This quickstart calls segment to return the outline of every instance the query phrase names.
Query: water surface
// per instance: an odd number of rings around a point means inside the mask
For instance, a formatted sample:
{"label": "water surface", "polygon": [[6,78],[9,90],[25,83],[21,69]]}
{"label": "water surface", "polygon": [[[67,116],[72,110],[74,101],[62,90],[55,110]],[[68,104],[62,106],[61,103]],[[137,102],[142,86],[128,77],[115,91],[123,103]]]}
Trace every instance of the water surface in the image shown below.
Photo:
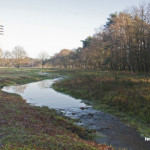
{"label": "water surface", "polygon": [[51,80],[45,80],[33,83],[25,84],[25,85],[7,86],[5,87],[1,90],[11,93],[15,93],[20,95],[25,99],[27,100],[27,103],[29,103],[33,104],[37,106],[47,106],[51,108],[58,109],[63,109],[74,108],[85,107],[86,105],[78,99],[75,100],[75,99],[67,95],[60,93],[56,91],[52,88],[50,88],[53,83],[59,79],[55,79]]}

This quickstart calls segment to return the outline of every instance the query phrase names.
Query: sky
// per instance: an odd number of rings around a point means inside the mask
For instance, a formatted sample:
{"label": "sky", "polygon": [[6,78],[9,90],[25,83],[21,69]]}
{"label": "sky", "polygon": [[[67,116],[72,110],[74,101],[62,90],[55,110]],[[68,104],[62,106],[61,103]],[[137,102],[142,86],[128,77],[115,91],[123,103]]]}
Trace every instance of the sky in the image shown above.
{"label": "sky", "polygon": [[18,45],[23,46],[28,54],[28,56],[36,58],[42,51],[47,52],[51,56],[58,52],[62,49],[72,49],[83,46],[81,40],[84,40],[85,38],[94,34],[96,29],[97,29],[106,23],[107,19],[111,13],[122,11],[127,8],[134,6],[138,6],[143,0],[0,0],[0,24],[4,26],[4,36],[0,35],[0,47],[4,50],[13,50],[14,47]]}

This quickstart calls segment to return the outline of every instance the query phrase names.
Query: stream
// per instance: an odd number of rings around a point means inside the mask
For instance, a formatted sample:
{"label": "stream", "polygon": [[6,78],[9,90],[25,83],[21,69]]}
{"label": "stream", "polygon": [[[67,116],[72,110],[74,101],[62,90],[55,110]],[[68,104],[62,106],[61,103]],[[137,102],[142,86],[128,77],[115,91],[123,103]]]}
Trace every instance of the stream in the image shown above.
{"label": "stream", "polygon": [[59,110],[64,113],[64,115],[72,118],[75,119],[79,120],[76,124],[83,126],[89,129],[95,129],[98,136],[95,139],[97,143],[111,145],[117,149],[122,148],[120,149],[135,150],[150,150],[150,142],[146,141],[140,135],[135,129],[129,127],[122,122],[116,117],[112,115],[105,113],[101,111],[94,110],[91,105],[86,105],[83,100],[73,98],[73,97],[60,93],[56,91],[52,88],[51,87],[53,83],[61,79],[62,78],[59,78],[55,79],[50,79],[36,82],[23,85],[7,86],[2,89],[3,91],[11,93],[15,93],[21,95],[26,101],[32,105],[39,106],[47,106],[54,109]]}

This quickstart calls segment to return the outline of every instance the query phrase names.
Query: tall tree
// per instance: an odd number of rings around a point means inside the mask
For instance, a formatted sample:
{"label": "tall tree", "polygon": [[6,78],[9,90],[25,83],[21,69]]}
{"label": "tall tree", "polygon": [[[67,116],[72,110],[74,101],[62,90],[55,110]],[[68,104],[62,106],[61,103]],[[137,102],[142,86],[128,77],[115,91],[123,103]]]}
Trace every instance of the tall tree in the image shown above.
{"label": "tall tree", "polygon": [[45,52],[41,52],[39,55],[39,58],[41,62],[42,70],[45,64],[47,59],[49,59],[49,55]]}
{"label": "tall tree", "polygon": [[17,68],[20,68],[21,66],[21,64],[23,64],[25,57],[26,59],[27,54],[23,47],[21,46],[18,46],[14,47],[14,48],[12,52],[12,55],[13,57]]}
{"label": "tall tree", "polygon": [[65,55],[61,52],[55,55],[52,59],[55,65],[59,67],[65,67],[72,66],[72,68],[79,68],[96,69],[103,68],[114,70],[125,70],[140,71],[144,71],[148,72],[150,68],[150,3],[145,3],[136,8],[133,8],[129,11],[111,14],[103,29],[102,29],[93,36],[91,37],[87,37],[84,41],[82,39],[83,47],[78,49],[73,50],[67,55]]}
{"label": "tall tree", "polygon": [[11,53],[9,50],[6,50],[3,55],[3,59],[5,66],[6,68],[6,66],[9,67],[13,64],[12,54]]}

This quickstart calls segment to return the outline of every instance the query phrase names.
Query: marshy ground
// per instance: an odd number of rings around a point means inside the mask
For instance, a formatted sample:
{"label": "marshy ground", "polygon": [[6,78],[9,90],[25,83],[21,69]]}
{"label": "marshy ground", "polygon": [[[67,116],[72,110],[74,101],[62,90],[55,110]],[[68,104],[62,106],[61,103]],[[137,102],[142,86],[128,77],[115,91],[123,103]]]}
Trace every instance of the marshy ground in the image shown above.
{"label": "marshy ground", "polygon": [[[0,145],[0,149],[8,150],[12,149],[16,150],[21,149],[19,150],[42,149],[83,149],[87,150],[88,149],[113,149],[108,146],[98,144],[86,139],[91,139],[91,133],[83,128],[77,126],[73,124],[73,121],[67,118],[63,117],[55,111],[50,109],[47,107],[42,107],[32,106],[26,103],[26,101],[21,97],[15,94],[11,94],[4,92],[0,90]],[[23,84],[44,79],[56,77],[55,75],[49,76],[39,75],[40,69],[9,69],[0,69],[0,87],[7,86],[5,85]]]}
{"label": "marshy ground", "polygon": [[[7,69],[3,68],[0,72],[0,87],[17,84],[24,84],[46,79],[50,79],[61,76],[68,76],[60,82],[56,82],[53,86],[54,89],[80,99],[86,100],[93,105],[95,109],[112,114],[117,116],[129,126],[139,131],[143,137],[150,137],[150,86],[150,75],[148,74],[128,72],[93,71],[66,69],[17,69],[13,68]],[[19,96],[15,94],[10,94],[0,91],[0,123],[0,145],[1,149],[112,149],[108,146],[96,144],[96,143],[88,140],[92,138],[92,132],[79,127],[73,124],[73,120],[63,117],[55,111],[50,109],[47,107],[37,107],[29,105]],[[85,123],[88,118],[88,121],[93,114],[91,113],[87,116],[82,113],[76,118],[76,112],[71,112],[71,114],[76,119],[79,119]],[[101,133],[107,130],[109,132],[108,128],[112,129],[105,124],[101,129]],[[41,73],[38,72],[46,72],[49,74]],[[84,110],[89,112],[90,110]],[[105,117],[109,120],[109,117]]]}

